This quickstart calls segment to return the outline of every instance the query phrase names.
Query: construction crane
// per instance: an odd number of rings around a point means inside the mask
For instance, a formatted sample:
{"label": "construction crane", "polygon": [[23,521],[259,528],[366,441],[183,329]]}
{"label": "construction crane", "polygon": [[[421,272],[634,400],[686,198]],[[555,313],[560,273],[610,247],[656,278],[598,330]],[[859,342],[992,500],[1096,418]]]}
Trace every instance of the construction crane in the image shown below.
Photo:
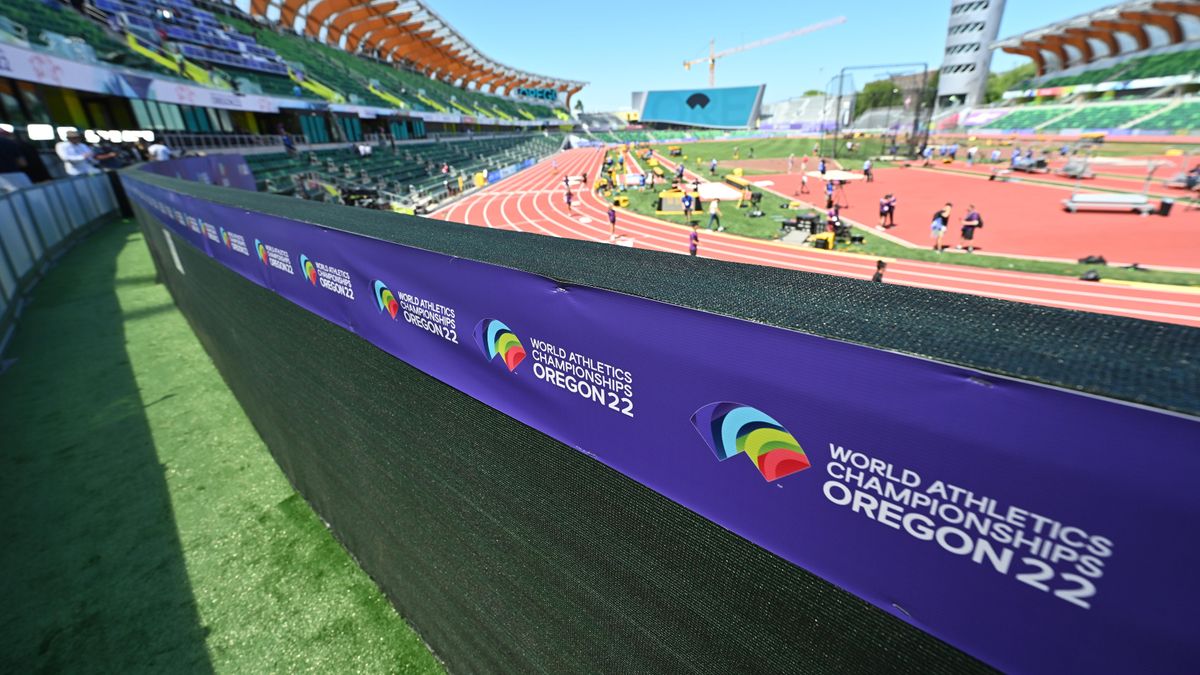
{"label": "construction crane", "polygon": [[715,40],[710,40],[710,52],[709,56],[684,62],[684,68],[689,71],[692,66],[704,62],[708,62],[709,78],[709,86],[715,86],[715,66],[718,59],[734,54],[746,51],[793,38],[844,23],[847,19],[843,16],[826,21],[746,44],[719,52],[715,52]]}

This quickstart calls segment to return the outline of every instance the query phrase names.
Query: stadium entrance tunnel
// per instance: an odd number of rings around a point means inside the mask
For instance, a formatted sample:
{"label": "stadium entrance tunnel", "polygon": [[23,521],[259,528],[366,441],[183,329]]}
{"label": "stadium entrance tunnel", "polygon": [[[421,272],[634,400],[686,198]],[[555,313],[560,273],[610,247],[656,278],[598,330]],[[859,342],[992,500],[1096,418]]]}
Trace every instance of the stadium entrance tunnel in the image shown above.
{"label": "stadium entrance tunnel", "polygon": [[[1196,645],[1133,628],[1120,580],[1105,563],[1131,553],[1141,526],[1108,517],[1114,502],[1173,503],[1180,523],[1200,516],[1197,499],[1176,493],[1169,475],[1192,475],[1200,398],[1200,332],[1192,328],[476,227],[277,197],[129,170],[122,176],[161,277],[288,478],[453,672],[961,672],[1074,670],[1134,661],[1149,644],[1166,660],[1196,657]],[[1128,448],[1101,435],[1150,435],[1167,472],[1126,471],[1119,482],[1103,472]],[[1052,520],[1075,557],[1045,558],[1014,512]],[[1123,634],[1093,655],[1081,655],[1067,641],[1095,619]],[[1071,573],[1093,586],[1089,610],[1061,597]],[[962,423],[940,430],[920,414],[952,406]],[[1015,578],[1042,566],[1055,577],[1044,593]],[[1192,543],[1162,558],[1197,561]],[[1185,574],[1172,562],[1160,575]]]}

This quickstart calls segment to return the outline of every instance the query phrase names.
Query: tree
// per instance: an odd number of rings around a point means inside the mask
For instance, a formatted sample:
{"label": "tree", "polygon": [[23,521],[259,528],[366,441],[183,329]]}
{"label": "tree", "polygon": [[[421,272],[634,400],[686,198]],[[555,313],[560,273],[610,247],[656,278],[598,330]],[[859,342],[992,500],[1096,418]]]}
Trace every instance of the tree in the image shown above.
{"label": "tree", "polygon": [[812,89],[804,91],[802,95],[803,96],[807,97],[812,96],[818,96],[823,95],[823,92],[819,90]]}
{"label": "tree", "polygon": [[855,104],[854,117],[856,118],[868,109],[886,107],[890,105],[901,105],[904,99],[904,95],[890,78],[868,82],[858,95]]}
{"label": "tree", "polygon": [[576,99],[574,106],[577,113],[583,113],[584,109],[581,99]]}
{"label": "tree", "polygon": [[1019,88],[1022,83],[1036,75],[1036,67],[1032,61],[1005,72],[989,74],[986,87],[985,102],[989,103],[1000,100],[1005,91]]}

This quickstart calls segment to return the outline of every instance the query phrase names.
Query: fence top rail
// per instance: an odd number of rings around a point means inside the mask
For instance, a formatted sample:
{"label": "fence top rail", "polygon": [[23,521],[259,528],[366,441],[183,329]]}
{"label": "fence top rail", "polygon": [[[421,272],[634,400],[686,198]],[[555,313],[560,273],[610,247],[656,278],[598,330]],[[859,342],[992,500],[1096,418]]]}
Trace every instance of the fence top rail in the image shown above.
{"label": "fence top rail", "polygon": [[[126,168],[130,178],[217,203],[542,275],[564,284],[599,288],[825,337],[923,357],[998,374],[1195,415],[1200,414],[1200,329],[1109,315],[1094,314],[941,291],[875,283],[842,277],[707,259],[437,221],[420,217],[308,201],[190,182]],[[681,347],[703,348],[681,335]],[[686,236],[680,235],[680,251],[686,250]]]}
{"label": "fence top rail", "polygon": [[55,185],[59,185],[70,182],[77,182],[92,179],[99,177],[104,177],[103,173],[90,174],[62,177],[13,189],[8,189],[0,190],[0,198],[4,198],[35,191],[39,191]]}

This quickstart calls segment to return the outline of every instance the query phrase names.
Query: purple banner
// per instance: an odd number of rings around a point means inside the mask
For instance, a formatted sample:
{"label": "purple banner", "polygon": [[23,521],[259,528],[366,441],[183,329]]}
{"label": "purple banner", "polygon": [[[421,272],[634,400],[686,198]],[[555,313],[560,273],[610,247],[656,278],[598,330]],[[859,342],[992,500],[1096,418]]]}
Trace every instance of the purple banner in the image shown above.
{"label": "purple banner", "polygon": [[160,175],[209,184],[218,185],[251,191],[257,191],[257,186],[252,171],[242,155],[220,154],[197,157],[187,157],[145,164],[142,169]]}
{"label": "purple banner", "polygon": [[1194,609],[1200,601],[1200,546],[1193,535],[1200,520],[1200,420],[593,288],[561,285],[544,277],[186,197],[124,176],[130,197],[172,231],[242,276],[343,327],[420,370],[621,472],[711,520],[1002,670],[1028,672],[1185,672],[1200,662]]}

